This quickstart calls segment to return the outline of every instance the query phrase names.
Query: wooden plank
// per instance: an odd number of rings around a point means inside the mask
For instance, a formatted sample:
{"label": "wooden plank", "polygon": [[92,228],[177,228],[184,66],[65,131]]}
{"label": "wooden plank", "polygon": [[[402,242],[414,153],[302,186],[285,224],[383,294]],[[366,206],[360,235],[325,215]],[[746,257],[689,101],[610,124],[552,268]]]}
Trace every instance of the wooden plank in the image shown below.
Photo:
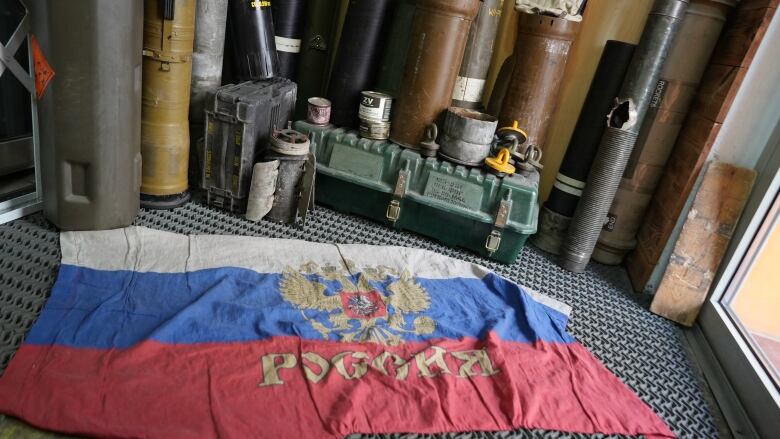
{"label": "wooden plank", "polygon": [[721,128],[720,124],[696,115],[689,115],[668,162],[662,178],[651,201],[645,220],[637,235],[637,249],[628,256],[626,264],[630,278],[635,290],[642,291],[650,278],[670,237],[688,197],[682,198],[678,194],[690,194],[707,157],[702,151],[709,151],[714,143]]}
{"label": "wooden plank", "polygon": [[[750,64],[766,32],[780,0],[746,0],[739,3],[719,40],[718,45],[707,69],[692,109],[679,137],[647,214],[638,234],[638,247],[626,260],[626,265],[635,289],[642,292],[658,263],[697,178],[744,79]],[[756,28],[751,29],[744,23],[755,23]]]}
{"label": "wooden plank", "polygon": [[753,169],[742,168],[720,162],[713,162],[707,170],[702,183],[675,247],[662,281],[651,305],[652,312],[687,326],[693,325],[701,307],[705,300],[718,268],[722,260],[754,183],[757,174]]}

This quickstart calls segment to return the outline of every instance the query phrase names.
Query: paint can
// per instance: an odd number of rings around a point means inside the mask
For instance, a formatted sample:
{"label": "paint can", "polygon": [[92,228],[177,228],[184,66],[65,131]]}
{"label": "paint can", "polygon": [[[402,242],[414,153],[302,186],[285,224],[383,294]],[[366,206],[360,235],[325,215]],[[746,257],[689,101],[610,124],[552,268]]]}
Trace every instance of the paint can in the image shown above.
{"label": "paint can", "polygon": [[393,98],[390,95],[373,91],[363,91],[361,94],[361,102],[359,108],[359,117],[361,121],[380,122],[389,122],[390,118]]}
{"label": "paint can", "polygon": [[361,119],[359,127],[359,135],[364,138],[375,140],[387,140],[390,134],[391,122],[376,122]]}
{"label": "paint can", "polygon": [[331,113],[331,101],[321,97],[313,97],[308,99],[307,122],[319,126],[329,125]]}

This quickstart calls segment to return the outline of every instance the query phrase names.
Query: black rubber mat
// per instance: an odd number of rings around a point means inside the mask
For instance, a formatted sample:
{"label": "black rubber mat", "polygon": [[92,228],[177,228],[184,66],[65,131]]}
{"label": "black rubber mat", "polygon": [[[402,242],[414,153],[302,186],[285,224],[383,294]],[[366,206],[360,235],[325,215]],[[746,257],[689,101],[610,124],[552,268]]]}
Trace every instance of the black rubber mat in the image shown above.
{"label": "black rubber mat", "polygon": [[[568,329],[572,334],[658,413],[678,436],[686,438],[702,438],[717,437],[717,430],[694,369],[682,345],[678,328],[670,322],[647,311],[646,296],[632,294],[626,272],[620,268],[591,264],[586,273],[577,275],[560,269],[554,262],[552,256],[530,246],[523,250],[516,265],[505,265],[493,262],[466,251],[450,248],[423,237],[391,229],[380,224],[321,208],[308,220],[304,230],[268,222],[252,223],[238,216],[212,209],[196,203],[191,203],[171,211],[142,211],[135,224],[179,233],[230,234],[302,239],[319,242],[397,245],[427,249],[481,264],[519,283],[563,301],[574,308]],[[0,226],[0,374],[4,370],[46,301],[57,272],[59,261],[58,232],[38,214]],[[437,436],[395,435],[385,437],[501,438],[583,438],[592,436],[539,431],[517,431],[501,433],[446,434]]]}

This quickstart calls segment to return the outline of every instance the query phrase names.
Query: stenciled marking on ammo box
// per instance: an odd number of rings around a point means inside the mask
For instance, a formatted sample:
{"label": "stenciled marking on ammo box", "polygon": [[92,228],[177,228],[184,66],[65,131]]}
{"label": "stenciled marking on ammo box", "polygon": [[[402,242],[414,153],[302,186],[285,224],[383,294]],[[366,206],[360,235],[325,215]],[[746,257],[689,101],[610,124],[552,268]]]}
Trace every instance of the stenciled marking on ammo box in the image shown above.
{"label": "stenciled marking on ammo box", "polygon": [[377,181],[381,180],[383,168],[383,157],[379,156],[341,144],[335,144],[333,149],[328,166],[332,169],[351,173],[357,176]]}
{"label": "stenciled marking on ammo box", "polygon": [[423,195],[429,197],[454,204],[454,205],[476,211],[480,211],[482,202],[483,191],[481,186],[462,180],[452,176],[435,172],[430,172]]}

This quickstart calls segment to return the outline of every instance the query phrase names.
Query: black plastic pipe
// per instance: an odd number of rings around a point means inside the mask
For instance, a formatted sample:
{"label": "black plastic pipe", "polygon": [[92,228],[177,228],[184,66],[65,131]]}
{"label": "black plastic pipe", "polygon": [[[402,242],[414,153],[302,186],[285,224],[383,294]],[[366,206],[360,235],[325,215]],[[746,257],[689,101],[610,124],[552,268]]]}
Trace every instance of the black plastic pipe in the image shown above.
{"label": "black plastic pipe", "polygon": [[312,97],[321,97],[325,95],[330,64],[331,55],[335,49],[334,42],[339,9],[339,0],[309,0],[306,11],[305,30],[303,36],[297,76],[298,92],[295,114],[296,120],[305,119],[307,115],[307,100]]}
{"label": "black plastic pipe", "polygon": [[305,12],[306,0],[274,0],[272,3],[272,9],[274,25],[276,50],[279,58],[279,76],[295,81],[296,78],[301,48],[301,41],[304,30]]}
{"label": "black plastic pipe", "polygon": [[686,12],[689,0],[656,0],[650,13],[645,28],[614,106],[608,117],[606,130],[603,135],[581,199],[578,205],[564,241],[559,262],[562,267],[573,272],[583,272],[590,259],[612,203],[646,115],[665,61]]}
{"label": "black plastic pipe", "polygon": [[375,83],[382,46],[383,29],[392,0],[351,0],[346,15],[328,88],[328,98],[332,103],[331,122],[339,126],[357,127],[360,92],[371,89]]}
{"label": "black plastic pipe", "polygon": [[232,47],[235,69],[234,73],[241,81],[265,79],[279,75],[279,61],[276,49],[271,6],[271,1],[229,0],[230,28],[230,42]]}

